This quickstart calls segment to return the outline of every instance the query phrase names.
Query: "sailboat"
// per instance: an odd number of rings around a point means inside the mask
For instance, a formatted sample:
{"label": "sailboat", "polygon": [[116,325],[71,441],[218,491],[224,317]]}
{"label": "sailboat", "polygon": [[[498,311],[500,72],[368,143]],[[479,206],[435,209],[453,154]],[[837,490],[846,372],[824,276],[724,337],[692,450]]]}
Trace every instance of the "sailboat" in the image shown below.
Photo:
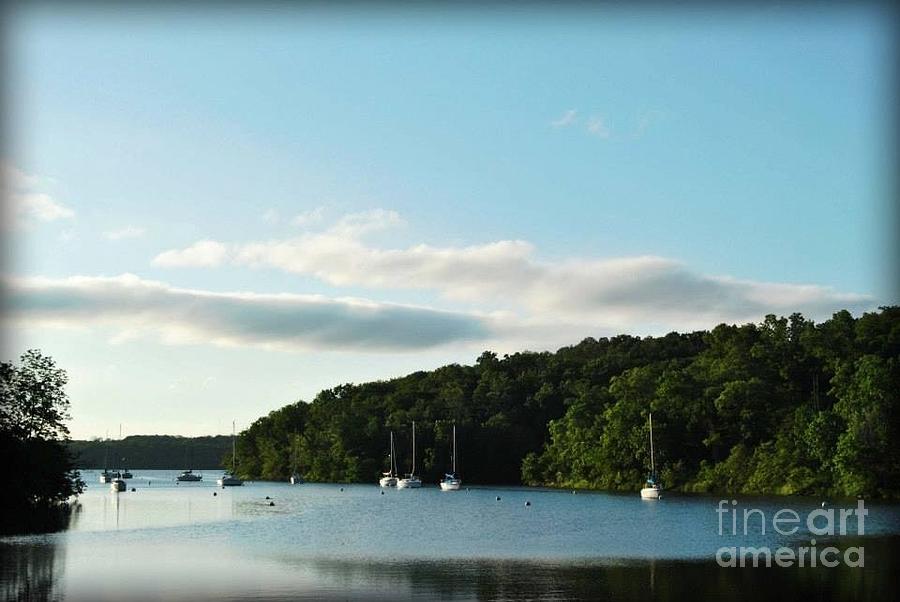
{"label": "sailboat", "polygon": [[452,463],[452,472],[446,473],[443,479],[441,480],[440,485],[442,491],[448,491],[459,490],[461,485],[462,481],[456,474],[456,426],[454,423],[453,428]]}
{"label": "sailboat", "polygon": [[[198,482],[202,480],[202,474],[195,474],[191,468],[190,468],[183,471],[176,477],[176,481],[183,482]],[[190,466],[191,465],[190,458],[190,448],[186,447],[186,456],[188,460],[187,464]]]}
{"label": "sailboat", "polygon": [[383,472],[382,476],[379,480],[380,487],[396,487],[398,483],[398,480],[396,476],[396,461],[394,443],[393,433],[391,430],[390,435],[389,453],[390,463],[390,467],[388,472]]}
{"label": "sailboat", "polygon": [[222,487],[229,486],[239,486],[243,485],[243,481],[235,475],[236,467],[235,427],[235,424],[233,420],[232,447],[232,468],[230,472],[225,472],[217,481],[217,485]]}
{"label": "sailboat", "polygon": [[110,483],[118,476],[108,470],[109,441],[108,434],[107,430],[107,435],[105,448],[104,459],[104,466],[103,470],[99,476],[99,483],[104,484]]}
{"label": "sailboat", "polygon": [[421,479],[415,475],[415,423],[413,420],[412,425],[412,452],[411,471],[405,477],[398,480],[396,485],[398,489],[409,488],[420,488],[422,485]]}
{"label": "sailboat", "polygon": [[649,416],[650,436],[651,473],[648,477],[644,488],[641,489],[641,499],[661,499],[662,486],[655,472],[655,466],[653,445],[652,412]]}

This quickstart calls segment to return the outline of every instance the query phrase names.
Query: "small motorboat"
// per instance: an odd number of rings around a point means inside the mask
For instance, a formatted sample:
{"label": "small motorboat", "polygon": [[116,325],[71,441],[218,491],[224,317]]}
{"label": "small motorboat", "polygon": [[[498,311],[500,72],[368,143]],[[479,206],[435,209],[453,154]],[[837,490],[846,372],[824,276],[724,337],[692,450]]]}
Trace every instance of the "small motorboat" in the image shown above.
{"label": "small motorboat", "polygon": [[188,469],[179,474],[176,478],[176,481],[185,482],[198,482],[202,480],[202,475],[200,474],[193,473],[191,469]]}

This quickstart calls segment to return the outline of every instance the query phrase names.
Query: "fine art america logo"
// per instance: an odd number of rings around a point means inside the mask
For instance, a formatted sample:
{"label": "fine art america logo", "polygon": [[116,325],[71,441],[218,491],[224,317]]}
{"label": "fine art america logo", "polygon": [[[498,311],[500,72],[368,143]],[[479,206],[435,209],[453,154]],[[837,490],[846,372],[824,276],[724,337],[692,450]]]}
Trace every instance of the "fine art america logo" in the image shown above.
{"label": "fine art america logo", "polygon": [[[865,535],[865,518],[868,514],[863,501],[859,499],[856,508],[829,508],[818,508],[808,513],[804,518],[795,510],[786,508],[775,511],[770,517],[760,508],[738,508],[737,500],[720,500],[716,512],[718,516],[718,532],[720,536],[757,536],[778,535],[788,537],[796,536],[802,525],[810,535],[809,544],[795,547],[780,546],[774,549],[768,546],[751,547],[725,546],[718,549],[715,560],[721,567],[770,566],[789,567],[835,567],[842,563],[850,567],[864,567],[864,547],[847,547],[842,551],[832,546],[818,547],[816,537],[831,537],[848,534]],[[855,523],[848,528],[848,522]]]}

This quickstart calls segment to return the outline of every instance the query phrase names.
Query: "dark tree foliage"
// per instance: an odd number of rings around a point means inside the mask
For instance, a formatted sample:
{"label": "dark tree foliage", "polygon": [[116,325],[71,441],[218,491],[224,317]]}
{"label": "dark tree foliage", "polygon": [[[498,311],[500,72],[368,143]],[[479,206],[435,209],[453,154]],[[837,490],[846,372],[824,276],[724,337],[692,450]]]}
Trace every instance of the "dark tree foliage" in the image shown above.
{"label": "dark tree foliage", "polygon": [[900,307],[886,307],[858,318],[843,310],[819,325],[796,314],[786,318],[769,315],[761,324],[720,325],[710,331],[642,338],[624,335],[585,341],[550,354],[525,352],[501,357],[485,351],[472,366],[451,365],[386,381],[344,385],[320,392],[310,404],[298,402],[262,417],[241,434],[238,445],[238,471],[247,478],[284,479],[295,470],[317,481],[372,481],[387,467],[388,433],[393,430],[402,472],[409,466],[410,422],[417,421],[418,471],[426,481],[436,482],[449,467],[451,424],[458,424],[458,468],[467,483],[502,483],[631,490],[641,486],[649,468],[648,413],[653,412],[657,465],[667,486],[688,491],[727,491],[751,493],[896,496],[900,491],[900,400]]}
{"label": "dark tree foliage", "polygon": [[70,434],[65,424],[69,417],[69,401],[64,389],[67,381],[65,370],[57,368],[53,360],[36,350],[30,350],[21,356],[19,365],[6,362],[0,363],[0,456],[4,461],[4,466],[14,478],[6,480],[0,523],[0,533],[13,533],[51,530],[59,527],[64,521],[70,497],[81,492],[83,486],[65,444]]}
{"label": "dark tree foliage", "polygon": [[227,467],[231,466],[231,435],[196,437],[187,437],[164,435],[132,435],[119,440],[75,440],[68,442],[68,447],[75,459],[76,465],[81,468],[91,468],[170,469],[216,469],[221,467],[223,457],[227,454]]}

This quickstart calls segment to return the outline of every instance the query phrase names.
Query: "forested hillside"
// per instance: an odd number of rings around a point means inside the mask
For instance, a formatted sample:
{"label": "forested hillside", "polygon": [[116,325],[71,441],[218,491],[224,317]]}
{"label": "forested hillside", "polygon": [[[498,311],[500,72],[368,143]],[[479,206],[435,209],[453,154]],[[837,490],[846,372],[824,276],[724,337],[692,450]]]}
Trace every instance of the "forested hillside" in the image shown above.
{"label": "forested hillside", "polygon": [[231,460],[231,436],[197,437],[193,438],[163,435],[135,435],[119,440],[68,441],[68,446],[78,467],[83,468],[102,468],[161,469],[192,468],[207,469],[223,466],[223,459],[227,454],[228,466]]}
{"label": "forested hillside", "polygon": [[344,385],[320,392],[311,403],[297,402],[261,418],[239,436],[238,471],[246,477],[284,479],[295,469],[314,481],[371,481],[386,467],[389,430],[395,432],[401,471],[409,465],[410,421],[417,421],[418,471],[426,482],[436,482],[449,465],[449,432],[454,421],[458,426],[459,471],[467,483],[507,483],[632,490],[641,486],[649,467],[647,415],[653,411],[658,468],[667,487],[690,491],[897,496],[900,491],[900,455],[897,446],[900,424],[900,307],[890,307],[855,318],[844,310],[818,325],[796,313],[788,318],[767,317],[761,324],[721,325],[709,331],[641,338],[624,335],[583,342],[551,353],[482,354],[473,366],[451,365],[387,381]]}

